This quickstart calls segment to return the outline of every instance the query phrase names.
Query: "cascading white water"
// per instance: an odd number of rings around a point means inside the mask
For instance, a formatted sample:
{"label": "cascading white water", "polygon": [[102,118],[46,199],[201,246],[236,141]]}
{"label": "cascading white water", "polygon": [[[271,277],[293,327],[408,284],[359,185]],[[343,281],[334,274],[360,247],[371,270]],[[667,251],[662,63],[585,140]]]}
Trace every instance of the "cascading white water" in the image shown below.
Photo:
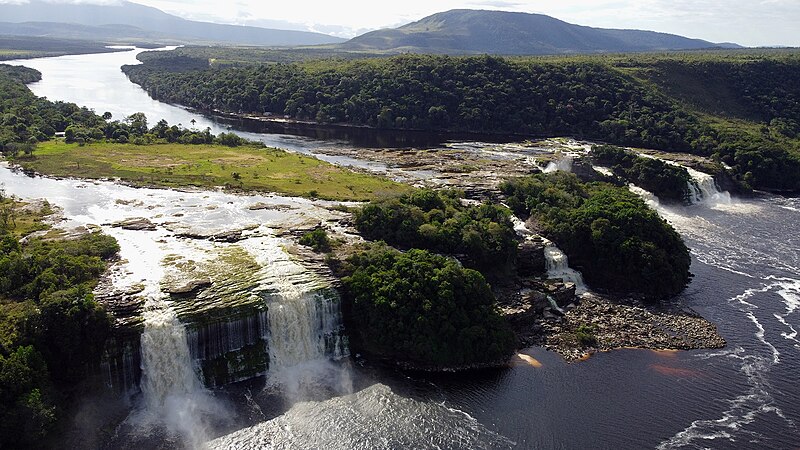
{"label": "cascading white water", "polygon": [[191,354],[194,360],[211,360],[232,352],[240,350],[246,346],[255,344],[262,340],[264,332],[267,328],[266,312],[261,311],[250,315],[236,319],[219,322],[212,322],[196,328],[188,332],[187,337]]}
{"label": "cascading white water", "polygon": [[141,387],[148,409],[155,410],[162,408],[168,397],[190,395],[202,389],[202,384],[194,370],[190,353],[185,329],[175,314],[166,304],[163,299],[155,298],[146,303],[144,317],[145,328],[141,337],[142,371]]}
{"label": "cascading white water", "polygon": [[720,190],[713,176],[693,169],[685,166],[692,180],[688,183],[689,197],[690,204],[731,204],[731,196],[729,192]]}
{"label": "cascading white water", "polygon": [[[568,257],[550,240],[543,238],[541,239],[545,245],[544,253],[548,278],[555,279],[559,278],[565,281],[574,283],[576,288],[576,294],[582,294],[588,292],[581,274],[568,266]],[[534,235],[527,227],[523,221],[512,214],[511,218],[516,234],[522,238],[528,240],[534,239]]]}
{"label": "cascading white water", "polygon": [[644,200],[647,205],[654,210],[658,211],[660,206],[660,199],[654,194],[648,191],[633,184],[628,184],[629,191],[637,195]]}
{"label": "cascading white water", "polygon": [[545,173],[551,173],[559,171],[570,172],[572,171],[573,161],[573,157],[570,155],[562,155],[559,159],[549,162],[547,166],[541,170]]}
{"label": "cascading white water", "polygon": [[544,249],[548,278],[554,279],[559,278],[565,281],[574,283],[576,288],[576,294],[582,294],[587,292],[581,273],[569,267],[567,256],[551,241],[544,239],[545,251]]}
{"label": "cascading white water", "polygon": [[609,168],[601,166],[593,165],[592,168],[596,171],[601,174],[609,177],[613,177],[614,175],[613,171]]}
{"label": "cascading white water", "polygon": [[303,400],[321,389],[328,392],[333,391],[344,394],[351,391],[350,375],[345,366],[331,363],[349,355],[347,341],[344,333],[340,308],[340,300],[335,290],[313,272],[294,261],[283,249],[284,240],[273,235],[243,241],[239,243],[256,261],[262,269],[262,280],[257,294],[266,301],[266,324],[262,338],[266,341],[269,357],[268,386],[281,386],[281,395],[292,400]]}
{"label": "cascading white water", "polygon": [[270,371],[275,372],[311,361],[329,359],[340,359],[347,354],[347,347],[341,335],[341,320],[338,298],[328,295],[324,292],[282,292],[276,301],[270,303],[268,311]]}

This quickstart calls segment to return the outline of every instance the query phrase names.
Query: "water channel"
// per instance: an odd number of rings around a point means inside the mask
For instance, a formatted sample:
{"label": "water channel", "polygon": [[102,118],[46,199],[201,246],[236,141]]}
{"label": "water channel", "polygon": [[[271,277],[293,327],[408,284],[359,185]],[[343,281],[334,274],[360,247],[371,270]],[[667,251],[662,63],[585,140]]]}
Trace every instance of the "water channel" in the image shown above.
{"label": "water channel", "polygon": [[[596,355],[583,362],[567,364],[557,355],[535,347],[522,351],[542,364],[532,365],[524,358],[515,359],[510,368],[463,375],[424,376],[353,364],[342,354],[313,366],[326,385],[309,395],[293,391],[285,382],[266,386],[267,394],[253,401],[260,414],[246,417],[243,396],[217,394],[240,418],[206,430],[202,440],[183,441],[187,445],[220,448],[791,448],[800,447],[800,388],[795,384],[800,368],[800,237],[795,228],[800,219],[800,200],[766,196],[672,208],[652,203],[681,234],[692,251],[694,280],[679,300],[716,324],[729,345],[724,350],[675,352],[621,350]],[[163,225],[169,219],[188,227],[216,230],[226,224],[264,227],[249,240],[235,245],[258,260],[262,273],[248,283],[255,289],[279,290],[306,278],[280,250],[282,240],[271,229],[331,213],[309,201],[268,196],[235,196],[222,193],[139,190],[110,183],[30,178],[0,165],[0,181],[8,192],[26,199],[44,198],[63,209],[70,225],[107,224],[114,220],[146,216]],[[126,52],[13,61],[42,71],[43,80],[30,86],[36,95],[77,103],[120,119],[135,112],[144,112],[152,124],[161,119],[216,132],[231,130],[279,148],[317,155],[332,162],[381,170],[386,165],[354,158],[324,156],[320,150],[331,147],[444,146],[446,137],[432,136],[410,140],[371,131],[312,131],[304,136],[267,132],[255,125],[211,117],[155,101],[125,77],[119,66],[136,63],[137,49]],[[151,267],[167,254],[219,251],[180,239],[164,226],[151,233],[105,228],[122,243],[130,277],[158,284],[165,274]],[[246,206],[259,202],[291,204],[291,213],[251,212]],[[290,292],[279,301],[301,301],[294,309],[308,311],[307,292]],[[316,342],[302,359],[318,361],[325,352]],[[189,378],[187,391],[206,390]],[[169,310],[162,305],[153,306],[159,315]],[[191,423],[187,433],[204,423]],[[280,268],[281,274],[270,273],[270,267]]]}

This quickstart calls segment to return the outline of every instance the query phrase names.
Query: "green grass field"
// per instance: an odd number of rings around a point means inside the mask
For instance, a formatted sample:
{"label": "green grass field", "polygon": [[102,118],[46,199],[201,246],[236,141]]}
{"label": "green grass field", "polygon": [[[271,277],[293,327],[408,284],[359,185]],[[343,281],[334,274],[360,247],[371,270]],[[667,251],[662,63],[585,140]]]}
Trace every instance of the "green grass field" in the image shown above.
{"label": "green grass field", "polygon": [[6,60],[19,59],[27,59],[46,56],[49,55],[45,52],[30,50],[1,49],[0,50],[0,61]]}
{"label": "green grass field", "polygon": [[172,144],[160,144],[140,146],[129,144],[99,143],[82,146],[56,140],[39,144],[32,157],[19,158],[15,161],[25,168],[47,175],[96,179],[105,178],[116,178],[139,185],[166,187],[223,187],[248,191],[258,191],[334,200],[366,201],[406,191],[411,187],[380,177],[351,171],[313,158],[270,148]]}

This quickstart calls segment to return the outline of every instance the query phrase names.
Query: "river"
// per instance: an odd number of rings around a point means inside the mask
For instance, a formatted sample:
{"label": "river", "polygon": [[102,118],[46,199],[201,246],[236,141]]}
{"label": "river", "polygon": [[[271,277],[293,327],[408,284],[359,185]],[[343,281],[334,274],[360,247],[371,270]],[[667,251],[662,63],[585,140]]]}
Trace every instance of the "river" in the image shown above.
{"label": "river", "polygon": [[[729,204],[705,204],[668,208],[657,205],[660,214],[677,228],[692,251],[694,280],[679,300],[717,324],[728,345],[724,350],[673,352],[622,350],[594,355],[586,361],[567,365],[558,355],[534,347],[523,351],[530,358],[517,358],[509,369],[464,375],[422,376],[351,364],[321,368],[331,385],[312,395],[287,396],[269,392],[260,400],[261,416],[214,428],[207,436],[211,448],[768,448],[787,449],[800,447],[800,389],[795,382],[800,369],[800,238],[795,225],[800,222],[800,200],[767,196],[754,199],[735,199]],[[215,132],[245,126],[154,101],[119,70],[120,65],[136,63],[137,50],[119,53],[57,57],[11,62],[41,70],[44,79],[29,86],[39,96],[74,102],[120,118],[141,110],[153,123],[162,118],[187,126],[193,118],[198,129],[209,127]],[[25,198],[44,197],[65,209],[75,223],[99,223],[105,216],[91,216],[115,198],[143,197],[131,188],[69,180],[31,179],[0,166],[0,180],[9,192]],[[240,134],[280,148],[307,153],[332,146],[360,147],[367,138],[342,135],[319,138],[255,132],[249,128]],[[382,169],[382,164],[350,158],[320,156],[333,162]],[[179,198],[190,204],[210,201],[203,193],[180,193]],[[168,204],[171,192],[148,191],[156,205]],[[111,193],[101,198],[79,194],[97,190]],[[220,206],[233,200],[213,197]],[[281,403],[270,409],[268,401]],[[169,238],[158,245],[169,245]]]}

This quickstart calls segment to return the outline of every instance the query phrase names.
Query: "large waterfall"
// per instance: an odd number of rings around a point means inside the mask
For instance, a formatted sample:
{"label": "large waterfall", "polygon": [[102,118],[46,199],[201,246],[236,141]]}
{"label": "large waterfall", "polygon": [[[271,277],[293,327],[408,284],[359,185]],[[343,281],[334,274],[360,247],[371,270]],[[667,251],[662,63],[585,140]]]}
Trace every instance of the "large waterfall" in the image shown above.
{"label": "large waterfall", "polygon": [[141,337],[142,371],[141,387],[148,409],[155,410],[161,408],[170,396],[183,396],[190,395],[202,389],[202,385],[194,370],[184,327],[163,299],[156,298],[147,302],[145,306],[146,310],[144,314],[145,328]]}

